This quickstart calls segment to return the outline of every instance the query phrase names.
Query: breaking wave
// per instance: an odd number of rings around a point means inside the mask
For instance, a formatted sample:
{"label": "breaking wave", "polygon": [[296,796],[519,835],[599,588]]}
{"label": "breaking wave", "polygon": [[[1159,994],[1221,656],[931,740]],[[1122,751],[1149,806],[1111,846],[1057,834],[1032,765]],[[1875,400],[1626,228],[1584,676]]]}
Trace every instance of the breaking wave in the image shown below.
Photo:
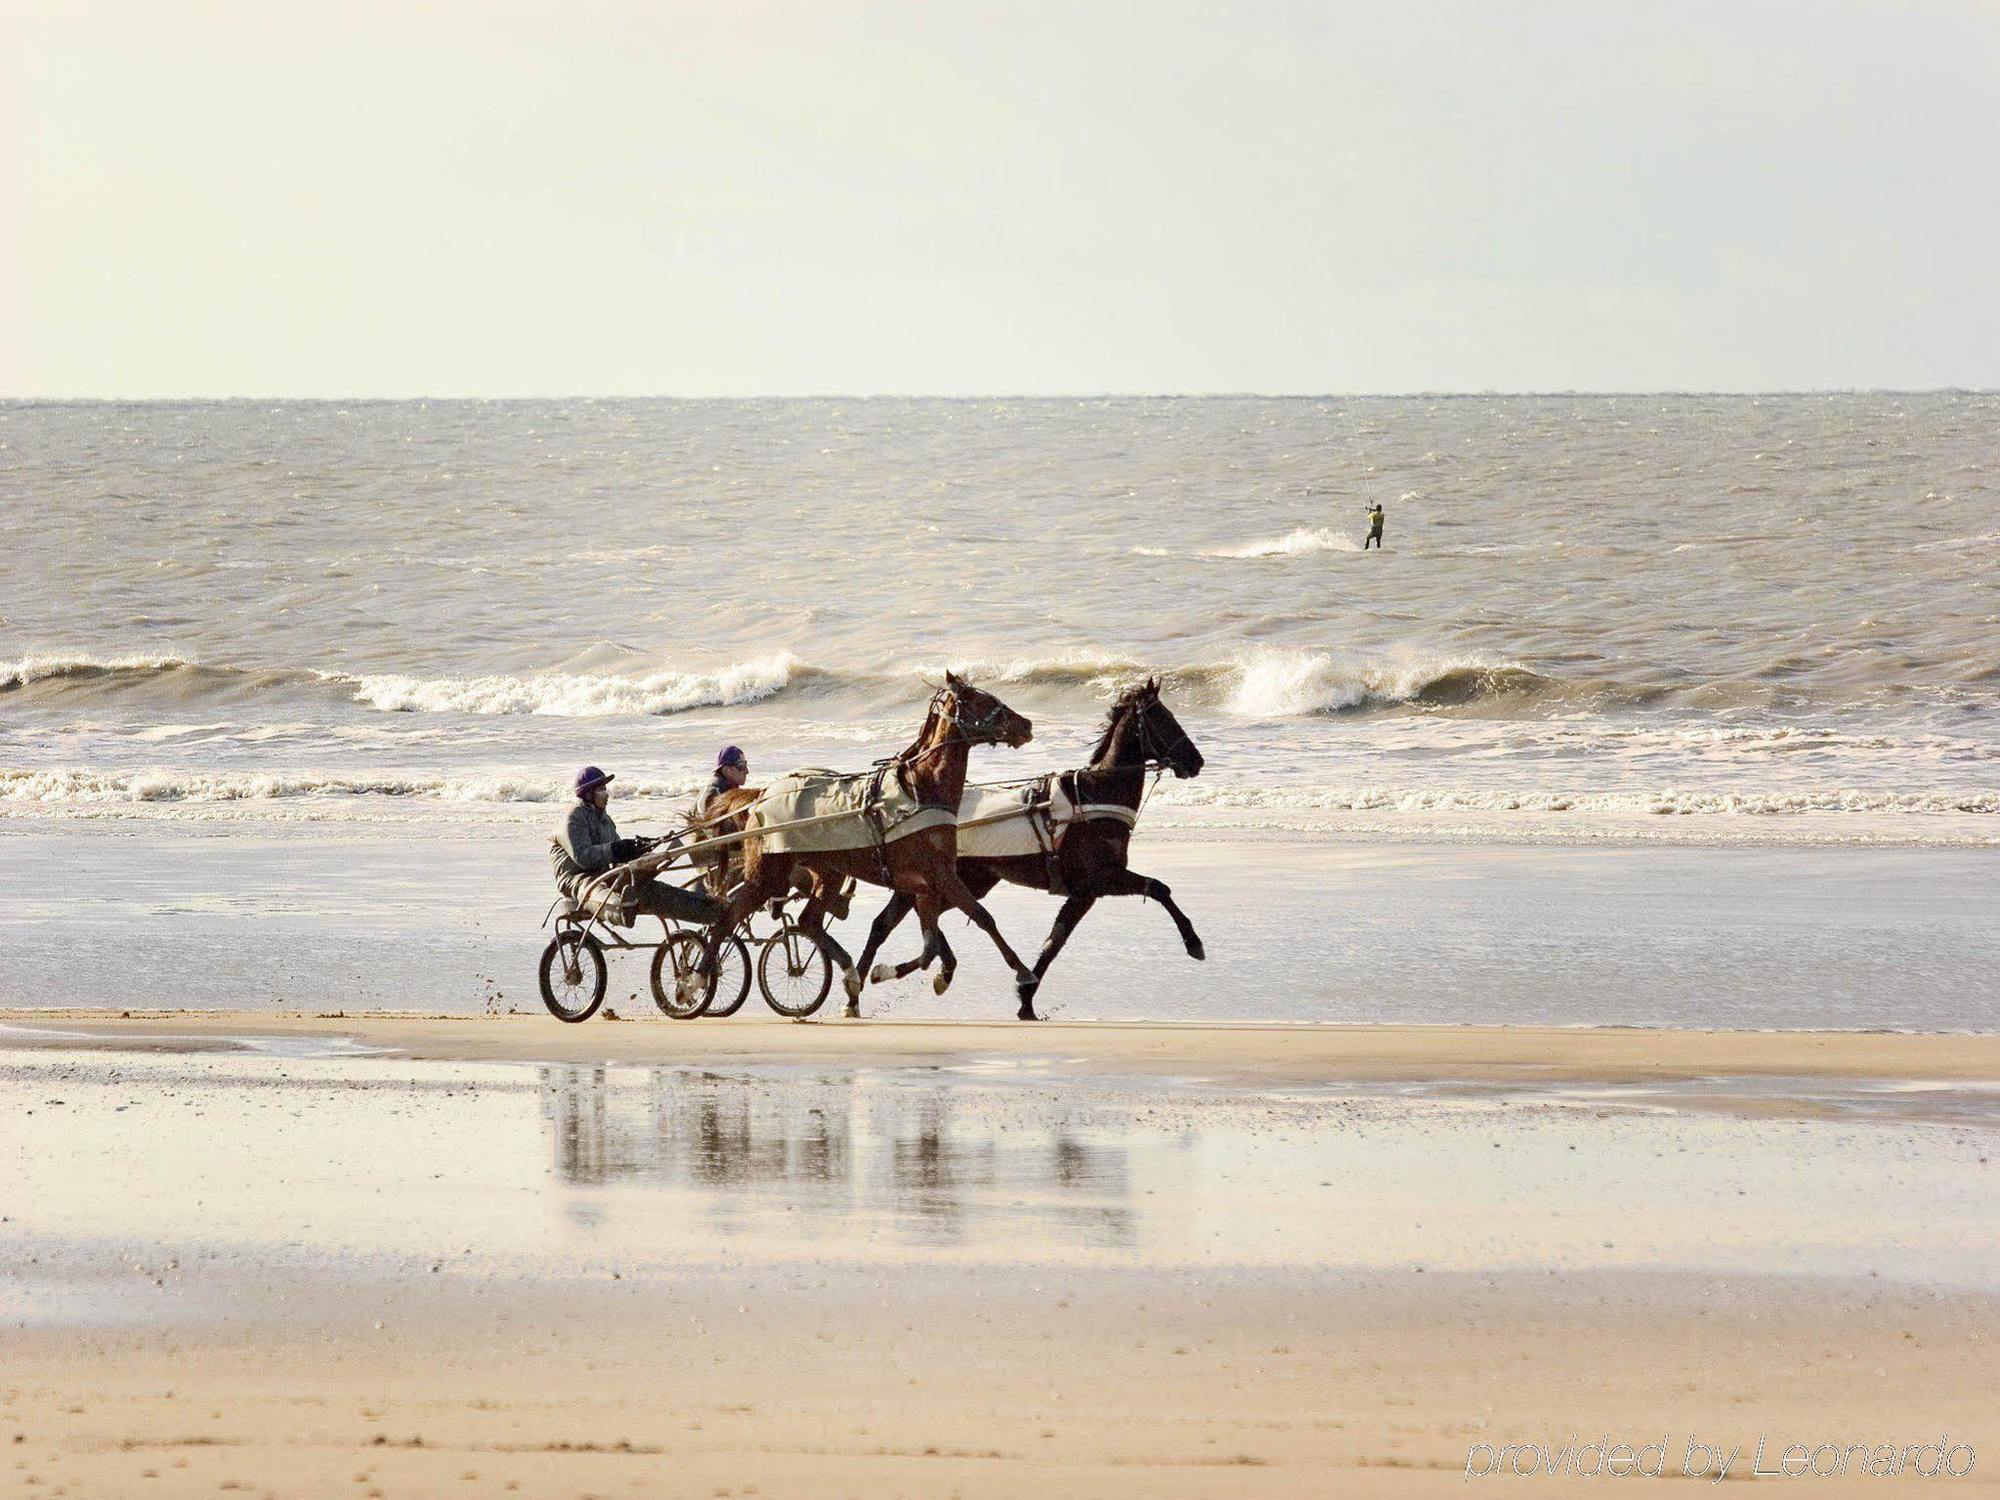
{"label": "breaking wave", "polygon": [[807,678],[823,675],[788,653],[779,653],[708,672],[658,671],[630,677],[606,673],[517,677],[505,674],[459,678],[421,678],[405,675],[373,675],[354,679],[353,700],[382,711],[549,715],[564,717],[596,717],[614,715],[666,715],[702,707],[738,706],[769,699]]}
{"label": "breaking wave", "polygon": [[826,675],[784,652],[705,671],[653,670],[624,675],[612,672],[505,674],[430,677],[402,674],[209,666],[178,656],[32,658],[0,667],[0,693],[18,693],[29,699],[122,696],[178,705],[197,700],[272,695],[328,701],[349,701],[380,711],[493,715],[534,714],[574,717],[671,714],[693,708],[733,706],[760,701]]}
{"label": "breaking wave", "polygon": [[123,678],[141,680],[163,673],[199,671],[197,663],[175,655],[134,656],[95,658],[87,656],[48,656],[27,658],[0,666],[0,692],[13,692],[41,683],[81,683]]}
{"label": "breaking wave", "polygon": [[1274,652],[1219,669],[1206,669],[1211,686],[1224,692],[1221,706],[1231,713],[1252,718],[1281,718],[1340,712],[1370,706],[1446,707],[1509,697],[1532,697],[1555,689],[1559,684],[1516,664],[1450,660],[1407,663],[1353,663],[1324,652]]}
{"label": "breaking wave", "polygon": [[989,688],[1095,702],[1148,675],[1158,675],[1177,705],[1253,718],[1285,718],[1394,707],[1437,709],[1588,691],[1604,696],[1603,685],[1567,684],[1512,663],[1456,658],[1370,661],[1324,651],[1274,649],[1217,661],[1174,664],[1085,649],[1057,656],[1010,660],[918,662],[874,672],[829,670],[782,651],[703,671],[670,668],[438,675],[209,666],[176,656],[34,658],[0,667],[0,693],[19,693],[29,700],[126,696],[177,709],[199,701],[276,697],[332,703],[350,702],[379,712],[492,716],[529,715],[579,718],[670,715],[696,709],[739,707],[803,693],[878,707],[920,702],[949,665]]}

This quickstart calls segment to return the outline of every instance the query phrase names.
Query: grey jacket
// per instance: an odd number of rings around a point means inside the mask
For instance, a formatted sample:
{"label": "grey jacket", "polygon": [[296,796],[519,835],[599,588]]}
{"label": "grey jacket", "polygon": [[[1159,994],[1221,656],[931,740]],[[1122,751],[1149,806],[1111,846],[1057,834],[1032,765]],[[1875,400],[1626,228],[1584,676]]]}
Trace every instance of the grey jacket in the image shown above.
{"label": "grey jacket", "polygon": [[569,882],[578,876],[598,873],[615,862],[618,839],[615,824],[608,813],[580,799],[572,808],[563,831],[552,844],[551,857],[558,886],[567,891]]}

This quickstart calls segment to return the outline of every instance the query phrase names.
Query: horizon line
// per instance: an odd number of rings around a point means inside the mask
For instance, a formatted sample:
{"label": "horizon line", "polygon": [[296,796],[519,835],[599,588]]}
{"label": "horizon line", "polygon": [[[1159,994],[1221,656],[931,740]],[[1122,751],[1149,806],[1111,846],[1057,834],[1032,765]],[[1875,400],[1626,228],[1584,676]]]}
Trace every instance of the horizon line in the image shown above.
{"label": "horizon line", "polygon": [[2000,386],[1934,386],[1851,386],[1740,388],[1659,387],[1655,388],[1421,389],[1394,391],[1154,391],[935,393],[917,392],[832,392],[708,395],[571,393],[487,395],[421,393],[393,395],[281,395],[275,394],[136,396],[116,395],[0,395],[0,405],[168,405],[246,403],[307,404],[348,404],[570,402],[666,402],[684,404],[713,404],[754,402],[897,401],[977,402],[1022,401],[1261,400],[1288,401],[1344,400],[1573,399],[1636,397],[1756,397],[2000,395]]}

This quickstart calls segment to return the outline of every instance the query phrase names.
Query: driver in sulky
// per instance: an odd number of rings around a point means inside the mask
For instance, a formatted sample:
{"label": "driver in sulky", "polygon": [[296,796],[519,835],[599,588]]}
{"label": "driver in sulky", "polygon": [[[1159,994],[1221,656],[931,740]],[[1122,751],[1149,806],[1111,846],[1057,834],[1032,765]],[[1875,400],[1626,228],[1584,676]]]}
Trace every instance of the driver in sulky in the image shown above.
{"label": "driver in sulky", "polygon": [[[564,895],[575,901],[594,876],[649,852],[657,840],[620,837],[607,809],[614,774],[588,765],[576,774],[573,785],[576,800],[564,827],[552,844],[551,857],[558,886]],[[612,913],[628,924],[642,913],[668,920],[716,925],[726,919],[727,909],[721,902],[649,876],[624,893],[623,913]]]}

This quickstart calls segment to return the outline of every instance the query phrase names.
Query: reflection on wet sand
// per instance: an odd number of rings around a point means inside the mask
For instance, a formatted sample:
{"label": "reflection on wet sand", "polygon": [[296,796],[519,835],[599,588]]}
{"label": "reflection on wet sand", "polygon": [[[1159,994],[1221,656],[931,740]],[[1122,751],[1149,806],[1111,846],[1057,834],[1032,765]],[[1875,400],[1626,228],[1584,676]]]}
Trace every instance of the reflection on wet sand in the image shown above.
{"label": "reflection on wet sand", "polygon": [[552,1065],[541,1068],[542,1106],[560,1179],[574,1186],[638,1185],[688,1194],[707,1228],[723,1234],[753,1232],[781,1213],[794,1233],[816,1218],[866,1222],[869,1234],[912,1245],[952,1245],[993,1237],[1005,1225],[1057,1244],[1128,1248],[1137,1238],[1129,1145],[1087,1138],[1060,1121],[993,1121],[968,1103],[963,1081],[916,1086],[859,1070],[779,1086],[760,1078],[673,1067],[646,1070],[644,1088],[621,1087],[602,1065]]}

